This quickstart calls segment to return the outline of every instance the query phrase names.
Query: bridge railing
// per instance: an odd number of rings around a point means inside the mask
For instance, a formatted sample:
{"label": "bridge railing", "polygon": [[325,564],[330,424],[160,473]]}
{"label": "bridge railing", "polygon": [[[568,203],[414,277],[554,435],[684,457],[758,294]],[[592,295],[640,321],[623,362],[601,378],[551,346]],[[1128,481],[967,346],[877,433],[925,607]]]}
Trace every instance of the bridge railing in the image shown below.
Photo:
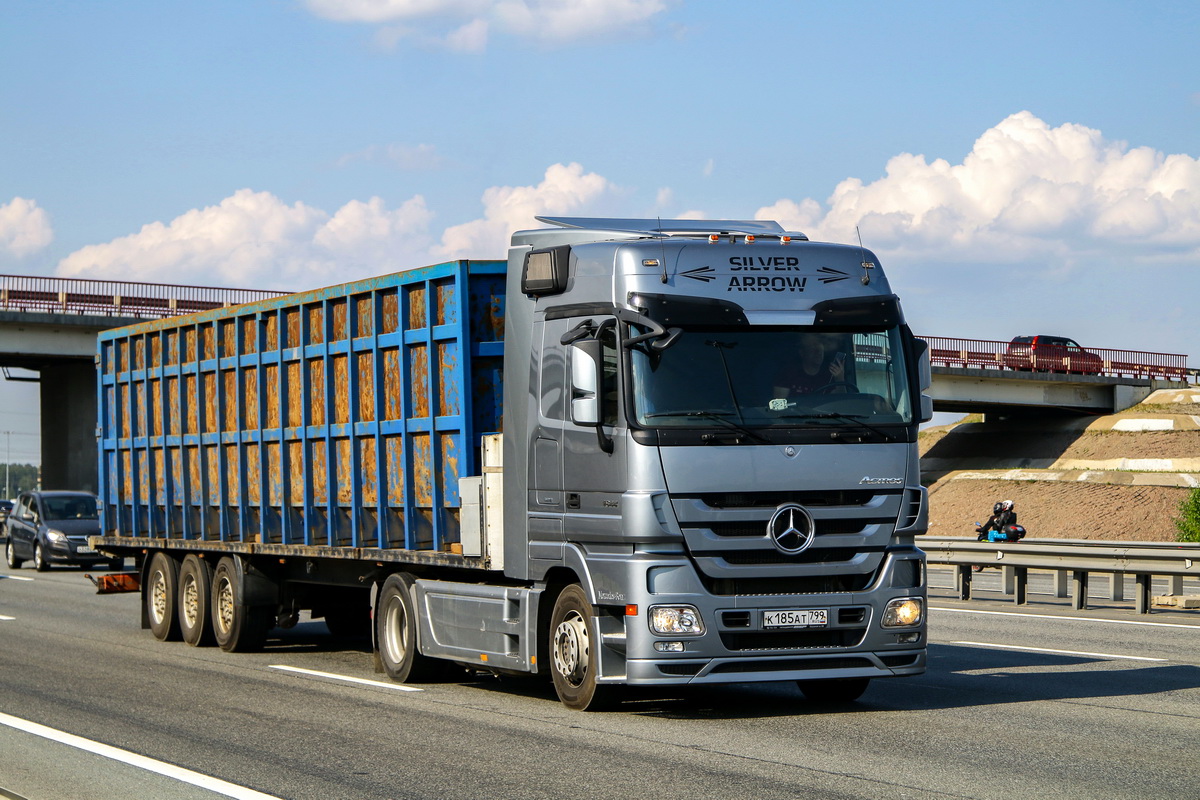
{"label": "bridge railing", "polygon": [[1114,600],[1123,599],[1123,588],[1118,589],[1118,584],[1128,573],[1135,577],[1135,609],[1140,613],[1149,613],[1152,599],[1151,580],[1152,576],[1167,576],[1172,584],[1172,593],[1179,595],[1183,577],[1200,577],[1200,544],[1165,542],[1123,542],[1059,539],[1027,539],[1014,543],[982,543],[971,537],[941,537],[928,535],[919,538],[916,543],[926,554],[928,565],[954,566],[956,578],[955,588],[960,599],[968,600],[971,596],[973,567],[994,566],[1004,570],[1006,592],[1012,595],[1015,603],[1022,605],[1027,602],[1028,570],[1035,569],[1056,571],[1056,583],[1062,587],[1059,596],[1066,596],[1065,583],[1057,578],[1070,576],[1074,609],[1087,608],[1089,575],[1095,573],[1112,575]]}
{"label": "bridge railing", "polygon": [[[1183,381],[1196,372],[1187,365],[1187,355],[1097,348],[1086,348],[1074,354],[1058,348],[1051,357],[1034,356],[1033,363],[1039,371],[1080,374],[1099,374],[1117,377],[1160,378],[1178,381]],[[1010,343],[1001,341],[927,336],[922,338],[929,343],[931,363],[936,366],[1004,370],[1028,370],[1032,360],[1028,351],[1009,354]]]}
{"label": "bridge railing", "polygon": [[151,318],[167,317],[256,301],[285,294],[277,291],[222,288],[86,279],[7,275],[0,275],[0,311],[11,311]]}

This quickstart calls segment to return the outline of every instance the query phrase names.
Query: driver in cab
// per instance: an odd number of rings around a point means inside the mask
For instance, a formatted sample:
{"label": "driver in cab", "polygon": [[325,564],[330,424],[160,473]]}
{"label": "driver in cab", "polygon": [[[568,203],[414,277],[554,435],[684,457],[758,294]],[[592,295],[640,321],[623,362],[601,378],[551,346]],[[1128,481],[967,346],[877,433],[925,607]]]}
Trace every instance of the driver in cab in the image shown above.
{"label": "driver in cab", "polygon": [[774,398],[784,400],[819,392],[830,393],[847,391],[845,380],[845,354],[840,352],[827,352],[826,344],[821,334],[805,333],[799,336],[796,359],[782,366],[774,378]]}

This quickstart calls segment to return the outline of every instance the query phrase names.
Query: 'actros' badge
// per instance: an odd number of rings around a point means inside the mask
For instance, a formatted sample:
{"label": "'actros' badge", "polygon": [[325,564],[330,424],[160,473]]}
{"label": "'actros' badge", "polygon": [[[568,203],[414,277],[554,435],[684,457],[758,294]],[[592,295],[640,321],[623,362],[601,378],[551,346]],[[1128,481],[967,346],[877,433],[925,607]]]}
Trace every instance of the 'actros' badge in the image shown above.
{"label": "'actros' badge", "polygon": [[776,549],[785,554],[792,555],[801,553],[812,544],[815,534],[815,525],[811,514],[802,506],[791,502],[778,507],[767,524],[767,534],[772,540]]}

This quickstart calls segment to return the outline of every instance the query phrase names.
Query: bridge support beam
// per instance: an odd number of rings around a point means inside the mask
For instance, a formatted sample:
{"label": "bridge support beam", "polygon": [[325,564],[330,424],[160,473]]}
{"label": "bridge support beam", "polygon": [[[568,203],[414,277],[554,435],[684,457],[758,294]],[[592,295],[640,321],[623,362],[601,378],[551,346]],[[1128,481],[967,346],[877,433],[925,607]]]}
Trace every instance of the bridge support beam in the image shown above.
{"label": "bridge support beam", "polygon": [[96,373],[92,360],[64,360],[45,364],[40,369],[40,405],[42,452],[42,488],[97,491],[96,400]]}

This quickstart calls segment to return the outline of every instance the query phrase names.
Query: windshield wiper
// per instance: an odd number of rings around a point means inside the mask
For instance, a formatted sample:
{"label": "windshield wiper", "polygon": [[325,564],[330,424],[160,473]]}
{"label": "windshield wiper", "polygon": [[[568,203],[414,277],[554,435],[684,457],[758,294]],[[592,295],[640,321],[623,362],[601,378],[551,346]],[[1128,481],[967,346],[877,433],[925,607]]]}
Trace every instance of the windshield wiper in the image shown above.
{"label": "windshield wiper", "polygon": [[861,415],[851,415],[833,411],[814,411],[809,413],[783,415],[783,419],[834,419],[845,420],[858,425],[880,436],[887,442],[895,442],[894,437],[885,431],[864,421]]}
{"label": "windshield wiper", "polygon": [[684,417],[699,417],[713,420],[732,430],[739,432],[762,444],[771,444],[770,440],[741,424],[725,418],[730,412],[716,412],[708,410],[692,410],[692,411],[658,412],[647,414],[645,418],[673,416]]}

